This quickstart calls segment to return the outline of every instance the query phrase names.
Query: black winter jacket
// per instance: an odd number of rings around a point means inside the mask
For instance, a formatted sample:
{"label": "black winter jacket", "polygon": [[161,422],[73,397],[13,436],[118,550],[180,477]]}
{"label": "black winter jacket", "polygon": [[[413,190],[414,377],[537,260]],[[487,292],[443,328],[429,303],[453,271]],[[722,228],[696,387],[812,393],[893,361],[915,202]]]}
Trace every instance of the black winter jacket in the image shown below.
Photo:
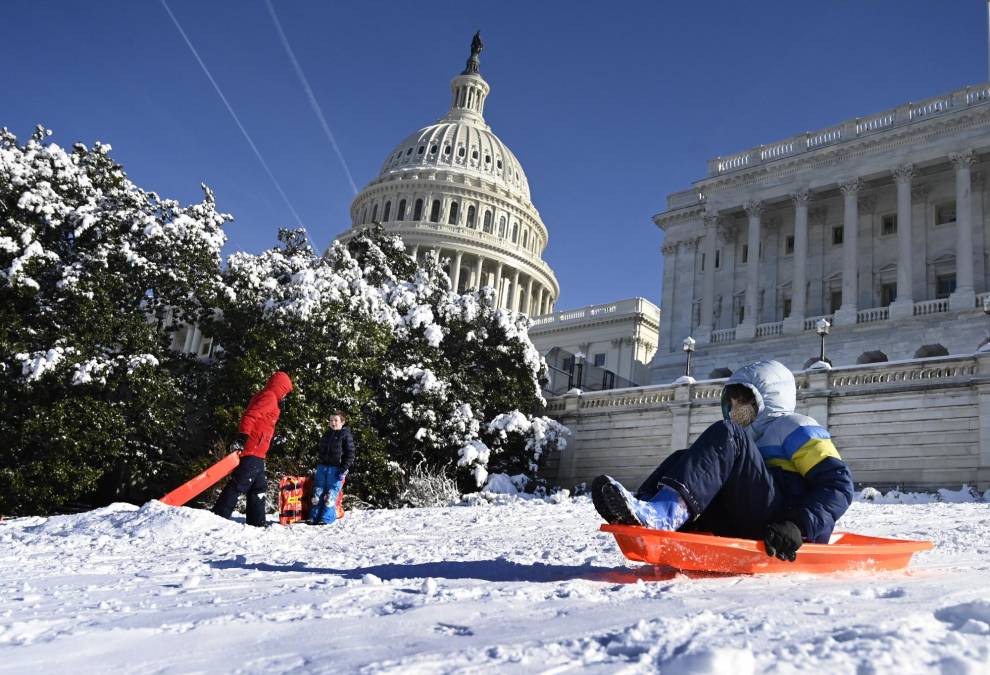
{"label": "black winter jacket", "polygon": [[355,458],[355,445],[351,432],[346,426],[337,431],[329,429],[321,439],[319,445],[319,464],[338,467],[342,473],[348,471]]}

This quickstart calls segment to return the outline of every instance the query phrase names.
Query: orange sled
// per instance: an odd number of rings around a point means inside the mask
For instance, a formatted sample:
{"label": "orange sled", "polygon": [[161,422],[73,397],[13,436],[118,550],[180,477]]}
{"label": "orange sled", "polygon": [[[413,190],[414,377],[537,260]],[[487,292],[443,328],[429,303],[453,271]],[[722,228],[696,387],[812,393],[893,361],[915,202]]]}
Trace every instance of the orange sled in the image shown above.
{"label": "orange sled", "polygon": [[804,544],[798,551],[796,561],[790,562],[767,556],[763,541],[722,537],[707,534],[657,530],[636,526],[604,524],[599,529],[612,533],[625,556],[631,560],[683,570],[741,574],[784,573],[826,573],[844,571],[896,570],[906,568],[913,553],[933,549],[933,542],[888,539],[841,532],[835,533],[830,544]]}
{"label": "orange sled", "polygon": [[239,465],[239,455],[234,451],[192,479],[161,498],[160,502],[174,506],[181,506],[232,472]]}

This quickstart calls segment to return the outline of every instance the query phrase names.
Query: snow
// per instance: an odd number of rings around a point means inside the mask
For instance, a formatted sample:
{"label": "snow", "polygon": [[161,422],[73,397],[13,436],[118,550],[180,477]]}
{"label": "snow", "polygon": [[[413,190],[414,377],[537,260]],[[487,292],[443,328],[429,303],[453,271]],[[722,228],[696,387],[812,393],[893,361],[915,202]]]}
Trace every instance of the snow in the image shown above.
{"label": "snow", "polygon": [[333,527],[274,526],[262,531],[197,510],[151,502],[140,508],[120,503],[79,515],[21,518],[0,522],[0,670],[99,673],[469,672],[710,673],[987,673],[990,665],[990,504],[974,500],[951,502],[931,494],[914,502],[858,499],[840,523],[840,529],[887,537],[933,540],[936,549],[916,555],[908,571],[822,575],[727,576],[679,573],[639,565],[623,558],[610,535],[597,531],[600,521],[587,497],[542,500],[505,494],[445,508],[353,511]]}

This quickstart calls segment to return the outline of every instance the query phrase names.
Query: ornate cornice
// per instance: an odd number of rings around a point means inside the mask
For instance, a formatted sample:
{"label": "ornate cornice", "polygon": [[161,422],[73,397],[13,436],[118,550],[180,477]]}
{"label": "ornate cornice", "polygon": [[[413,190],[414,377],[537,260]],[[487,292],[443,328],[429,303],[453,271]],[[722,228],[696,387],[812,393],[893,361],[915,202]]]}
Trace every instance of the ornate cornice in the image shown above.
{"label": "ornate cornice", "polygon": [[953,166],[957,171],[961,169],[966,169],[970,168],[974,161],[975,157],[974,153],[972,149],[968,149],[961,152],[953,153],[949,153],[949,158]]}
{"label": "ornate cornice", "polygon": [[911,181],[916,172],[915,166],[909,162],[898,166],[891,170],[891,172],[897,183],[903,183],[910,184]]}
{"label": "ornate cornice", "polygon": [[856,196],[861,186],[861,184],[858,177],[848,177],[840,180],[839,187],[840,191],[844,197]]}
{"label": "ornate cornice", "polygon": [[753,200],[745,202],[744,206],[744,210],[750,218],[760,217],[766,212],[765,203],[761,201]]}
{"label": "ornate cornice", "polygon": [[796,208],[807,207],[810,199],[810,192],[806,189],[801,189],[790,194],[790,199]]}

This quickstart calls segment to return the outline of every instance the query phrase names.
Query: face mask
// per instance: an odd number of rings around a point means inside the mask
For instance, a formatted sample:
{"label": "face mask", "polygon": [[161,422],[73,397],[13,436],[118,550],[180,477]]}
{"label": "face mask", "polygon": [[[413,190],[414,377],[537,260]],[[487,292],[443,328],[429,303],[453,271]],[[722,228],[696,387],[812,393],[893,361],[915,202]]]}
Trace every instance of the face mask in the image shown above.
{"label": "face mask", "polygon": [[743,427],[750,425],[755,420],[756,414],[756,409],[755,405],[738,403],[732,405],[729,416],[732,421]]}

